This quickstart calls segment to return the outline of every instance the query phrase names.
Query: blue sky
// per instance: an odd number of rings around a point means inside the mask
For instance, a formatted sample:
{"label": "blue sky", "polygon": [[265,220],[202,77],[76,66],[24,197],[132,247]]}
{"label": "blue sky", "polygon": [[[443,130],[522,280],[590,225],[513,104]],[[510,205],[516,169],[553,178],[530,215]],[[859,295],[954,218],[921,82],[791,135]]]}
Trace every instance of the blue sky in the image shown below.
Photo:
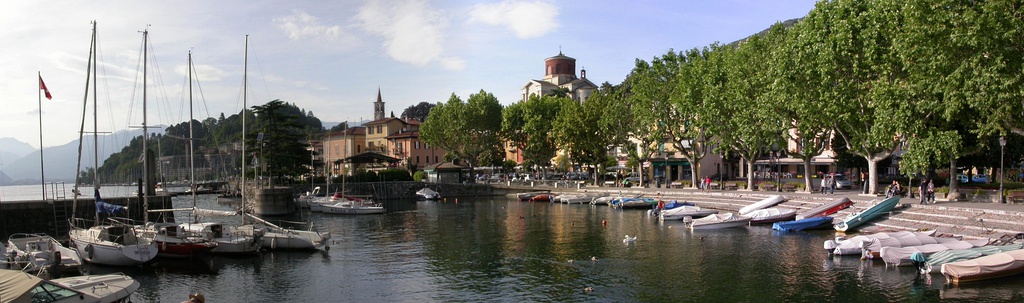
{"label": "blue sky", "polygon": [[148,125],[172,124],[188,120],[186,53],[191,49],[199,80],[194,104],[196,120],[241,111],[244,37],[249,34],[249,107],[277,99],[295,103],[328,123],[372,118],[372,104],[380,87],[388,111],[399,115],[407,107],[422,102],[445,102],[453,92],[464,99],[481,90],[491,92],[505,105],[518,101],[521,87],[529,80],[544,77],[543,60],[560,52],[577,59],[577,68],[586,68],[588,79],[595,83],[621,83],[638,58],[648,60],[665,52],[734,41],[767,28],[775,22],[806,16],[816,1],[546,1],[428,1],[418,0],[370,1],[15,1],[8,1],[1,12],[0,103],[4,109],[0,137],[11,137],[39,147],[36,72],[40,72],[54,98],[42,102],[44,146],[57,146],[75,139],[81,122],[91,19],[99,23],[99,131],[115,131],[142,124],[140,71],[141,31],[148,27],[151,39],[147,111]]}

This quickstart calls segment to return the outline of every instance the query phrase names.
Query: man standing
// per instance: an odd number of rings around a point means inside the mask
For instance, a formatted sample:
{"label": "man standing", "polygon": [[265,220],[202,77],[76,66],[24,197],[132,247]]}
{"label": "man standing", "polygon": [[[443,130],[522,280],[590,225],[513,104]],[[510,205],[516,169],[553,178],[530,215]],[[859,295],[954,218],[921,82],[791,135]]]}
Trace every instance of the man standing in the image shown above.
{"label": "man standing", "polygon": [[935,204],[934,184],[932,180],[928,180],[927,191],[928,201],[929,199],[930,203]]}
{"label": "man standing", "polygon": [[928,203],[928,193],[927,195],[928,188],[928,184],[929,180],[927,179],[923,179],[920,185],[920,189],[919,193],[921,197],[921,201],[920,204],[923,205]]}
{"label": "man standing", "polygon": [[863,186],[863,194],[867,194],[868,192],[868,185],[869,179],[868,181],[868,176],[867,172],[863,172],[862,170],[861,175],[861,179]]}

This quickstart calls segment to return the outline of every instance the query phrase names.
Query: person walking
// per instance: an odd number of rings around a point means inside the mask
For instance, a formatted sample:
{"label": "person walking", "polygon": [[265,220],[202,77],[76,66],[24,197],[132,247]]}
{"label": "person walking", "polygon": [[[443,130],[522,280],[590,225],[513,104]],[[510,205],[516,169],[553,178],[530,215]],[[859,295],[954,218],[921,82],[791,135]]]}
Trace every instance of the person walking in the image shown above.
{"label": "person walking", "polygon": [[827,180],[828,179],[827,176],[823,176],[820,185],[820,191],[823,196],[826,192]]}
{"label": "person walking", "polygon": [[835,191],[837,185],[837,181],[835,177],[835,173],[831,173],[829,176],[829,187],[830,195],[834,195],[834,191]]}
{"label": "person walking", "polygon": [[928,204],[928,179],[923,179],[925,180],[921,180],[921,191],[918,191],[918,193],[921,193],[921,205],[925,205]]}
{"label": "person walking", "polygon": [[863,194],[867,194],[868,192],[868,176],[867,172],[863,172],[862,170],[861,175],[861,180],[863,187]]}

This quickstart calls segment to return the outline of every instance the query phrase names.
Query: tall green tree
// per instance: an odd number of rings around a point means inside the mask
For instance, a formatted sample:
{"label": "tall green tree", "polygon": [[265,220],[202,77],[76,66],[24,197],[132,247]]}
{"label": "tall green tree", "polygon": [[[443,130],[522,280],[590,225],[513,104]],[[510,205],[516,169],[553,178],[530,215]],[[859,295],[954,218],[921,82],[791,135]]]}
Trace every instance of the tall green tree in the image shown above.
{"label": "tall green tree", "polygon": [[875,193],[878,173],[877,163],[883,159],[890,157],[912,132],[918,129],[919,116],[910,100],[904,59],[891,47],[894,40],[902,32],[900,11],[893,1],[825,1],[819,2],[803,21],[797,24],[798,37],[795,41],[798,65],[807,67],[799,77],[810,83],[826,106],[827,115],[835,117],[832,128],[846,142],[849,152],[865,158],[870,176],[869,192]]}
{"label": "tall green tree", "polygon": [[558,149],[555,143],[555,137],[553,133],[553,123],[565,103],[573,101],[565,97],[549,96],[532,96],[526,101],[510,105],[502,113],[502,136],[518,147],[527,165],[536,165],[542,167],[551,166],[551,161]]}
{"label": "tall green tree", "polygon": [[[607,158],[607,148],[613,144],[613,134],[609,133],[608,128],[602,127],[601,119],[605,109],[614,101],[614,87],[606,83],[581,103],[573,102],[562,102],[562,108],[552,125],[552,134],[555,139],[555,144],[565,150],[574,162],[586,166],[590,166],[595,169],[600,169]],[[590,170],[590,175],[594,177],[595,185],[599,172],[595,170]],[[615,122],[616,127],[620,124]]]}
{"label": "tall green tree", "polygon": [[272,186],[275,180],[308,174],[310,170],[308,166],[310,154],[306,131],[310,128],[298,122],[308,117],[294,110],[290,110],[295,107],[280,100],[273,100],[263,105],[253,106],[252,109],[257,118],[254,126],[247,137],[249,149],[257,153],[265,168],[267,174],[269,174]]}
{"label": "tall green tree", "polygon": [[500,133],[501,127],[502,108],[496,97],[482,90],[478,93],[470,95],[465,103],[453,93],[446,103],[440,103],[432,109],[426,120],[420,127],[420,136],[423,141],[431,145],[447,150],[451,157],[463,160],[471,169],[479,164],[482,157],[501,149]]}
{"label": "tall green tree", "polygon": [[717,45],[701,49],[693,48],[677,56],[684,59],[675,76],[674,81],[666,84],[674,91],[668,97],[673,110],[669,112],[671,116],[666,121],[673,123],[666,128],[671,138],[672,144],[690,164],[691,172],[691,184],[697,186],[701,171],[701,162],[708,155],[713,153],[715,144],[714,134],[711,130],[714,123],[712,103],[706,101],[708,97],[719,92],[707,91],[708,84],[715,80],[706,78],[712,75],[720,75],[719,68],[714,62],[709,60],[708,55]]}

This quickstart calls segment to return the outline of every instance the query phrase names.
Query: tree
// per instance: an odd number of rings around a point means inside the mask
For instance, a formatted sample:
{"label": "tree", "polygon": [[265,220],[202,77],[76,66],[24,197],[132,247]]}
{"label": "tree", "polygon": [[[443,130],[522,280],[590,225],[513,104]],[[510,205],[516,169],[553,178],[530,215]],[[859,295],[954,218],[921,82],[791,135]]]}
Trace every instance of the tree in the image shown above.
{"label": "tree", "polygon": [[420,102],[419,104],[411,106],[407,108],[402,112],[401,116],[403,119],[414,120],[422,122],[425,121],[431,110],[435,105],[431,103],[425,102]]}
{"label": "tree", "polygon": [[454,157],[464,160],[471,169],[478,164],[482,156],[495,150],[500,150],[500,137],[502,108],[497,99],[491,94],[482,90],[478,93],[471,95],[465,103],[453,93],[447,103],[439,104],[432,109],[427,119],[420,127],[420,139],[427,143],[446,150]]}
{"label": "tree", "polygon": [[[604,109],[614,102],[616,88],[606,83],[582,103],[572,102],[564,102],[560,111],[552,125],[552,135],[554,136],[556,145],[561,147],[570,157],[574,162],[585,165],[591,165],[599,170],[607,159],[607,147],[613,145],[613,128],[619,128],[619,122],[612,125],[603,125],[601,120],[604,113]],[[595,184],[599,173],[591,170],[591,176],[594,176]]]}
{"label": "tree", "polygon": [[869,2],[851,1],[824,1],[818,3],[803,21],[796,25],[795,56],[798,66],[807,67],[799,73],[798,80],[808,82],[808,89],[815,90],[812,94],[820,97],[827,115],[836,119],[832,123],[832,130],[844,139],[850,152],[866,159],[871,182],[868,190],[873,193],[877,192],[877,163],[891,155],[918,127],[918,113],[910,102],[904,60],[891,46],[895,38],[901,34],[899,10],[891,1],[873,1]]}
{"label": "tree", "polygon": [[666,121],[671,124],[666,128],[671,138],[672,144],[690,164],[691,172],[691,185],[697,186],[700,175],[702,159],[713,151],[713,134],[710,129],[711,125],[717,122],[713,120],[710,103],[705,100],[715,92],[706,90],[708,81],[707,76],[713,74],[712,70],[717,69],[708,59],[708,55],[717,45],[700,49],[692,49],[677,56],[682,62],[672,82],[667,83],[666,89],[672,89],[668,100],[672,107],[671,116]]}
{"label": "tree", "polygon": [[517,147],[524,159],[524,164],[545,167],[549,167],[558,149],[553,131],[554,123],[564,103],[572,103],[570,99],[564,97],[544,96],[531,96],[528,100],[510,105],[502,112],[502,136]]}
{"label": "tree", "polygon": [[[266,172],[270,175],[271,187],[275,179],[290,176],[297,176],[309,173],[308,161],[309,157],[308,144],[304,130],[309,129],[298,123],[304,116],[281,100],[274,100],[262,105],[251,107],[257,118],[254,126],[249,135],[247,144],[252,147],[255,152],[260,154],[259,158],[266,166]],[[260,139],[262,133],[262,142]]]}

